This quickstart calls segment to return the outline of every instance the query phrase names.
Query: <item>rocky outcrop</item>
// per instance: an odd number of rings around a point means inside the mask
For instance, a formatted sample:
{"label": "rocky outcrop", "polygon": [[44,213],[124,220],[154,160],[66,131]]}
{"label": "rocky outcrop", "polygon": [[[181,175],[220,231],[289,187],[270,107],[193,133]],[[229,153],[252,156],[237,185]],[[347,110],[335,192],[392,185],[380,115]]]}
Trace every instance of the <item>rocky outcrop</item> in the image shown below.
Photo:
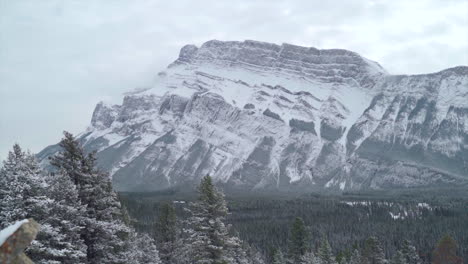
{"label": "rocky outcrop", "polygon": [[[229,187],[246,189],[275,189],[305,191],[327,189],[339,191],[345,190],[413,187],[468,183],[468,67],[461,66],[430,74],[418,75],[390,75],[379,65],[353,52],[344,50],[322,50],[285,44],[281,45],[254,41],[235,42],[209,41],[198,47],[189,45],[182,48],[179,57],[165,72],[158,74],[154,88],[127,93],[121,105],[109,106],[98,103],[89,129],[79,137],[86,149],[98,151],[98,164],[112,174],[115,189],[126,191],[154,191],[179,186],[191,186],[207,173]],[[51,145],[37,156],[43,160],[58,149]]]}
{"label": "rocky outcrop", "polygon": [[31,243],[35,238],[39,230],[39,225],[32,219],[20,221],[9,227],[8,227],[0,232],[0,259],[1,263],[6,264],[28,264],[33,263],[24,253],[25,250]]}

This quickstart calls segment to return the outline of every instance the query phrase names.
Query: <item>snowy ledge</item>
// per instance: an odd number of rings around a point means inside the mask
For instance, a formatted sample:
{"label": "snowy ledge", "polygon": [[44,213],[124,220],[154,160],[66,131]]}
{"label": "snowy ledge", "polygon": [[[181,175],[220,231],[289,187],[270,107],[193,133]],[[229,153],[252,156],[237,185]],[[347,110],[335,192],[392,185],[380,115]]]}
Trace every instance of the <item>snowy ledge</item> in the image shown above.
{"label": "snowy ledge", "polygon": [[28,223],[30,221],[27,219],[23,219],[25,220],[17,221],[15,224],[11,225],[4,229],[0,231],[0,246],[2,246],[5,241],[21,227],[24,223]]}

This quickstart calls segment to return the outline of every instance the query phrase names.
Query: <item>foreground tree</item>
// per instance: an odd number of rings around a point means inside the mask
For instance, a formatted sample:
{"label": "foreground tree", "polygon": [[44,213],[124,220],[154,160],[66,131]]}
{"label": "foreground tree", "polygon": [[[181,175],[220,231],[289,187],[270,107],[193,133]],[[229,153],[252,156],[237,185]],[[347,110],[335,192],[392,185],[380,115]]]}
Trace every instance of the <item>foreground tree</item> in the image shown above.
{"label": "foreground tree", "polygon": [[322,264],[321,259],[313,254],[313,253],[309,251],[310,252],[306,252],[301,258],[300,264]]}
{"label": "foreground tree", "polygon": [[155,242],[151,237],[145,234],[137,234],[133,232],[127,242],[128,246],[128,257],[127,255],[128,260],[127,264],[159,264],[163,262],[161,262]]}
{"label": "foreground tree", "polygon": [[185,256],[182,256],[183,260],[178,260],[183,263],[208,264],[237,263],[250,263],[244,250],[241,241],[236,237],[229,235],[228,228],[224,222],[228,211],[224,197],[224,194],[216,189],[210,176],[205,176],[198,187],[198,192],[199,196],[197,201],[191,204],[190,209],[186,209],[190,215],[187,221],[188,225],[184,242],[185,247],[183,251]]}
{"label": "foreground tree", "polygon": [[272,255],[272,264],[285,264],[286,262],[283,254],[281,250],[279,249],[275,249]]}
{"label": "foreground tree", "polygon": [[376,237],[371,237],[366,240],[362,258],[364,264],[383,264],[387,263],[383,249],[379,241]]}
{"label": "foreground tree", "polygon": [[403,251],[397,251],[390,262],[390,264],[408,264],[408,262],[406,260],[405,255],[401,252]]}
{"label": "foreground tree", "polygon": [[288,258],[290,263],[299,263],[303,255],[305,255],[308,250],[308,233],[305,226],[304,222],[301,217],[297,217],[294,222],[291,229],[291,234],[289,244]]}
{"label": "foreground tree", "polygon": [[60,226],[50,222],[55,212],[56,202],[49,197],[48,194],[50,187],[47,183],[38,163],[33,155],[28,152],[24,152],[18,144],[14,144],[12,152],[11,150],[0,172],[0,222],[3,227],[25,218],[33,218],[42,226],[36,238],[27,250],[28,254],[33,261],[41,263],[51,263],[60,256],[73,253],[56,241],[64,239],[66,235],[62,235]]}
{"label": "foreground tree", "polygon": [[3,162],[3,166],[0,170],[0,224],[2,229],[15,222],[26,218],[33,217],[38,221],[47,216],[51,201],[46,195],[47,185],[34,155],[24,152],[18,144],[15,144],[12,151],[9,152],[7,159]]}
{"label": "foreground tree", "polygon": [[327,239],[323,239],[317,255],[318,255],[319,258],[322,264],[335,264],[337,263],[333,254],[329,243]]}
{"label": "foreground tree", "polygon": [[457,247],[458,247],[456,242],[451,236],[447,235],[445,235],[438,243],[437,247],[435,248],[433,252],[432,263],[435,264],[459,264],[463,263],[463,260],[459,257],[457,255]]}
{"label": "foreground tree", "polygon": [[411,244],[412,243],[408,240],[404,240],[403,243],[402,247],[401,252],[405,259],[407,264],[421,264],[422,262],[417,251],[415,246]]}
{"label": "foreground tree", "polygon": [[352,252],[351,257],[349,263],[350,264],[361,264],[362,262],[362,257],[358,249],[354,249],[353,254]]}
{"label": "foreground tree", "polygon": [[130,259],[135,260],[132,256],[135,254],[134,250],[128,242],[132,237],[134,231],[125,224],[124,219],[124,215],[116,193],[113,191],[109,175],[97,169],[96,162],[95,153],[86,154],[76,139],[69,132],[64,132],[64,137],[59,144],[63,150],[50,159],[50,163],[62,174],[68,177],[75,186],[78,192],[78,199],[81,204],[86,207],[86,211],[83,216],[83,228],[80,234],[87,248],[87,261],[91,263],[128,263]]}
{"label": "foreground tree", "polygon": [[85,209],[81,204],[78,198],[78,192],[75,186],[68,177],[60,173],[57,174],[48,176],[49,188],[49,197],[55,201],[51,204],[48,216],[41,221],[41,231],[38,235],[38,243],[34,242],[29,250],[29,253],[33,260],[39,263],[86,263],[86,252],[87,248],[80,234],[83,228]]}

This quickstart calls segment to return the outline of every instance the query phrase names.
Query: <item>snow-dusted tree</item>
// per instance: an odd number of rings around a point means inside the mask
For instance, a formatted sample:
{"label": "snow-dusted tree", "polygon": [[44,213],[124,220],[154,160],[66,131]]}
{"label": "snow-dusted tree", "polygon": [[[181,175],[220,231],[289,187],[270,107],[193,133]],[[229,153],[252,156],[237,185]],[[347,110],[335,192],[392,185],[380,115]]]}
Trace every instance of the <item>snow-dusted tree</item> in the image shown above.
{"label": "snow-dusted tree", "polygon": [[80,236],[83,226],[85,211],[85,207],[82,206],[78,198],[78,192],[75,186],[68,177],[60,173],[47,176],[49,184],[48,196],[53,199],[54,203],[51,203],[48,216],[41,221],[41,231],[38,236],[38,240],[33,241],[32,245],[29,249],[28,252],[37,263],[86,263],[86,246]]}
{"label": "snow-dusted tree", "polygon": [[109,174],[99,171],[96,167],[94,153],[86,154],[76,139],[69,132],[64,132],[64,137],[60,143],[62,151],[50,159],[50,163],[55,166],[57,170],[68,176],[77,187],[79,200],[86,208],[86,215],[84,223],[85,227],[82,232],[81,236],[87,247],[87,258],[90,263],[126,263],[128,258],[127,244],[124,242],[129,238],[131,231],[124,223],[121,207],[116,194],[112,189]]}
{"label": "snow-dusted tree", "polygon": [[286,261],[282,252],[281,249],[275,249],[275,250],[272,257],[272,264],[285,264],[286,262]]}
{"label": "snow-dusted tree", "polygon": [[248,246],[246,250],[249,261],[249,263],[254,264],[264,264],[265,262],[265,260],[262,254],[255,248],[251,246]]}
{"label": "snow-dusted tree", "polygon": [[21,219],[32,217],[38,221],[44,218],[48,213],[48,208],[51,201],[47,198],[46,193],[47,185],[34,155],[24,152],[18,144],[15,144],[12,151],[10,151],[2,169],[0,171],[0,222],[3,228]]}
{"label": "snow-dusted tree", "polygon": [[321,245],[318,251],[317,255],[320,260],[322,264],[335,264],[337,263],[333,254],[332,250],[328,241],[326,238],[324,238],[321,243]]}
{"label": "snow-dusted tree", "polygon": [[[33,154],[22,151],[21,147],[15,144],[3,166],[1,174],[2,181],[1,218],[1,223],[8,223],[25,218],[33,218],[42,226],[36,238],[26,252],[34,262],[41,263],[63,263],[80,262],[84,260],[83,253],[86,248],[79,239],[75,232],[80,231],[79,222],[81,213],[80,206],[72,201],[77,199],[76,192],[72,185],[55,179],[50,186],[46,181],[47,176],[42,172]],[[9,183],[6,186],[3,182]]]}
{"label": "snow-dusted tree", "polygon": [[224,194],[215,187],[210,176],[204,176],[198,188],[198,192],[199,196],[197,201],[190,204],[190,209],[186,209],[190,215],[189,219],[187,220],[188,226],[186,230],[186,237],[184,244],[189,246],[184,251],[189,252],[188,258],[190,263],[201,264],[242,263],[248,263],[246,259],[246,254],[242,249],[242,243],[237,237],[229,236],[228,229],[224,222],[228,211],[224,197]]}
{"label": "snow-dusted tree", "polygon": [[421,264],[422,262],[417,251],[415,246],[411,244],[412,243],[408,240],[404,240],[401,251],[405,259],[407,264]]}
{"label": "snow-dusted tree", "polygon": [[400,250],[396,252],[390,262],[390,264],[408,264],[408,262],[407,262],[404,254]]}
{"label": "snow-dusted tree", "polygon": [[387,263],[383,249],[379,241],[376,237],[371,237],[366,240],[364,249],[363,254],[363,263],[366,264],[383,264]]}
{"label": "snow-dusted tree", "polygon": [[308,251],[301,257],[300,264],[322,264],[321,259],[316,256],[315,255],[313,252],[309,251]]}
{"label": "snow-dusted tree", "polygon": [[352,254],[350,259],[349,264],[361,264],[363,263],[361,254],[360,253],[358,249],[354,249],[354,250]]}
{"label": "snow-dusted tree", "polygon": [[3,166],[0,171],[0,229],[5,228],[18,220],[25,218],[26,214],[22,207],[23,203],[23,186],[21,183],[20,178],[24,175],[27,170],[24,160],[25,160],[25,154],[21,149],[19,145],[15,144],[12,151],[9,151],[7,159],[3,162]]}
{"label": "snow-dusted tree", "polygon": [[298,263],[301,261],[301,257],[308,251],[308,233],[301,217],[297,217],[294,222],[291,229],[290,241],[289,242],[288,261],[292,263]]}
{"label": "snow-dusted tree", "polygon": [[154,241],[151,237],[146,234],[137,234],[133,231],[127,241],[128,249],[127,247],[128,253],[127,257],[128,261],[127,264],[161,264],[162,262],[160,259],[157,248]]}
{"label": "snow-dusted tree", "polygon": [[89,261],[93,263],[127,263],[127,251],[125,241],[130,238],[131,229],[125,225],[120,203],[115,192],[113,191],[109,177],[106,173],[97,172],[93,176],[92,188],[87,205],[88,211],[88,218],[86,222],[86,228],[84,234],[84,238],[87,243],[88,249],[87,253]]}

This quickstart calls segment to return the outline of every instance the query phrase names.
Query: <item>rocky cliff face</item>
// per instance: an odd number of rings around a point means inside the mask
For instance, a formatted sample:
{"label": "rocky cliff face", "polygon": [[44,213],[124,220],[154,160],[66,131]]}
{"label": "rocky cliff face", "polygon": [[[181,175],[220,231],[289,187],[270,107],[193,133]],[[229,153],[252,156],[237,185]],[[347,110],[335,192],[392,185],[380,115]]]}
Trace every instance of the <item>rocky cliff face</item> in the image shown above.
{"label": "rocky cliff face", "polygon": [[[392,188],[464,183],[468,182],[468,67],[458,67],[431,74],[410,76],[390,75],[378,64],[347,50],[321,50],[284,44],[280,45],[253,41],[237,42],[208,41],[199,48],[189,45],[182,48],[178,59],[159,75],[153,88],[126,94],[121,105],[110,106],[100,103],[96,107],[90,126],[80,137],[87,150],[98,150],[98,163],[112,173],[115,188],[124,191],[142,191],[159,190],[175,186],[190,186],[201,177],[208,174],[230,187],[250,190],[259,188],[306,191],[316,189],[344,190],[370,188]],[[38,155],[43,158],[56,150],[56,146],[51,146]]]}

